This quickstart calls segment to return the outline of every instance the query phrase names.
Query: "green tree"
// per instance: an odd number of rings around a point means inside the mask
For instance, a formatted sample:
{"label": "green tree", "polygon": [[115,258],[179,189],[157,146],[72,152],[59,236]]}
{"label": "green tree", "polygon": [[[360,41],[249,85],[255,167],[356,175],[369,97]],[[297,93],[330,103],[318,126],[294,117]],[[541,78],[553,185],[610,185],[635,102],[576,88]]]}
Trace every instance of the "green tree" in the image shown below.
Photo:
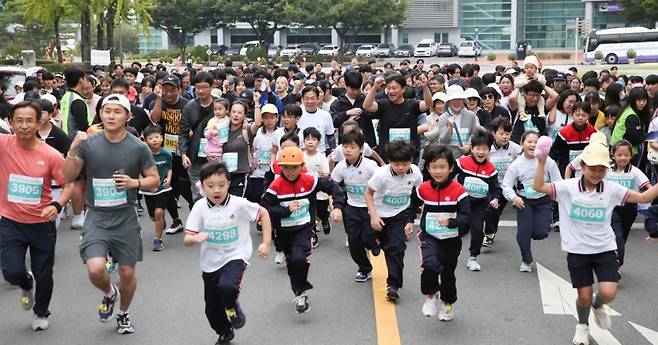
{"label": "green tree", "polygon": [[188,36],[196,34],[208,28],[215,26],[220,22],[219,17],[211,10],[216,1],[210,0],[154,0],[155,6],[147,10],[152,20],[152,25],[165,31],[180,51],[181,62],[186,60],[186,50],[188,43]]}
{"label": "green tree", "polygon": [[98,49],[111,49],[111,59],[114,60],[116,55],[116,49],[115,28],[120,23],[133,23],[139,28],[145,29],[151,25],[151,18],[148,10],[156,6],[152,0],[95,0],[93,9],[96,19],[96,42]]}
{"label": "green tree", "polygon": [[289,11],[294,11],[298,22],[304,25],[327,29],[335,29],[343,46],[360,33],[367,32],[378,32],[387,27],[398,26],[405,22],[409,0],[316,0],[312,1],[296,0],[292,5],[288,7]]}
{"label": "green tree", "polygon": [[70,5],[69,1],[63,0],[20,0],[17,4],[24,12],[24,18],[27,25],[31,24],[38,21],[46,27],[51,27],[54,31],[54,40],[57,53],[57,61],[62,64],[63,58],[61,43],[60,23],[64,19],[72,14],[73,9]]}
{"label": "green tree", "polygon": [[648,27],[653,28],[658,20],[658,0],[620,0],[619,3],[624,7],[623,14],[626,19],[630,22],[639,23]]}
{"label": "green tree", "polygon": [[293,0],[254,0],[250,1],[236,0],[219,0],[215,8],[215,13],[224,17],[224,23],[234,23],[239,22],[248,23],[254,31],[258,39],[263,45],[272,43],[275,32],[283,27],[291,24],[297,11],[293,4]]}

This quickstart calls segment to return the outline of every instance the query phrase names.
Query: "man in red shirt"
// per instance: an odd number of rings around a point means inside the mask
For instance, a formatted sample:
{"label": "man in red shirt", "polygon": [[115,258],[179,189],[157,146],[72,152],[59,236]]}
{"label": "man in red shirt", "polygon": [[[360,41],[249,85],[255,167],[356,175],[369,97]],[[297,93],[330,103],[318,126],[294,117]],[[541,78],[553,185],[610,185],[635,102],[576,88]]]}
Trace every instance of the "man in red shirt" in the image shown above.
{"label": "man in red shirt", "polygon": [[[26,101],[14,105],[10,111],[9,120],[14,135],[0,134],[0,181],[0,260],[4,278],[8,283],[20,287],[22,291],[20,303],[24,310],[34,310],[33,331],[48,329],[49,304],[52,296],[54,255],[56,239],[56,229],[55,222],[57,215],[70,198],[73,185],[65,185],[61,170],[64,159],[60,153],[36,136],[40,126],[41,110],[37,104]],[[52,201],[51,188],[53,180],[65,188],[57,201]],[[25,257],[29,247],[31,258],[31,273],[26,270]]]}

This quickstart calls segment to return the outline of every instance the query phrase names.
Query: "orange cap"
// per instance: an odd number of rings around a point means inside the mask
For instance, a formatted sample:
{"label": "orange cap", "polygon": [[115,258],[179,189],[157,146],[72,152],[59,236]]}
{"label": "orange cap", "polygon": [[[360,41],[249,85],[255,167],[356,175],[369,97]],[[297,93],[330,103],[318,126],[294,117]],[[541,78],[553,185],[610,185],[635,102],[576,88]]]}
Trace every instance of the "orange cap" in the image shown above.
{"label": "orange cap", "polygon": [[282,149],[280,158],[278,162],[279,166],[286,165],[295,166],[304,164],[304,153],[300,148],[296,147],[287,147]]}

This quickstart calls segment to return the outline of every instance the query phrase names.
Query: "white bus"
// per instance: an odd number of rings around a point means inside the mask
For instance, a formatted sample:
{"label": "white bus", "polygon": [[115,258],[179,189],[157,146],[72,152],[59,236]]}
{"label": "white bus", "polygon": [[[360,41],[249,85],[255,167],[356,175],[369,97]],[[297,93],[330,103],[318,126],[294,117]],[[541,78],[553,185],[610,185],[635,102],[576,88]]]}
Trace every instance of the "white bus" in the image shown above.
{"label": "white bus", "polygon": [[621,62],[628,62],[626,52],[632,48],[637,54],[635,61],[640,62],[658,61],[658,30],[652,30],[642,27],[631,27],[627,28],[621,28],[598,30],[593,30],[588,33],[585,39],[585,50],[584,63],[595,63],[595,52],[600,51],[603,55],[603,61],[609,64],[615,64]]}

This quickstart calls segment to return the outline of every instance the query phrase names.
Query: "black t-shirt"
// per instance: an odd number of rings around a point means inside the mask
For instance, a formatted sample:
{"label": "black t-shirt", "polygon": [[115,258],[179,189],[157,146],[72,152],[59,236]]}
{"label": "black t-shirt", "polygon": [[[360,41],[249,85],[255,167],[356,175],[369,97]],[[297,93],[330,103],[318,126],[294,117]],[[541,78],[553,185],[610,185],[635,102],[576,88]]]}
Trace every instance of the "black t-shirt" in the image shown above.
{"label": "black t-shirt", "polygon": [[46,138],[43,138],[47,144],[55,149],[64,155],[66,155],[69,150],[72,141],[69,138],[64,131],[57,126],[53,125],[50,132]]}
{"label": "black t-shirt", "polygon": [[418,148],[419,138],[417,134],[418,118],[421,113],[419,107],[420,101],[413,99],[405,99],[403,103],[399,104],[394,104],[388,99],[377,101],[378,107],[378,111],[370,116],[379,120],[377,129],[379,140],[380,156],[384,151],[385,144],[390,141],[389,134],[393,133],[391,129],[400,130],[407,133],[395,133],[406,137],[408,132],[408,140],[412,141]]}
{"label": "black t-shirt", "polygon": [[[177,102],[173,104],[168,104],[163,98],[161,101],[161,118],[158,123],[162,128],[166,134],[169,134],[177,136],[180,134],[181,127],[182,111],[185,106],[189,101],[181,97],[179,97]],[[152,110],[155,104],[153,101],[150,109]]]}
{"label": "black t-shirt", "polygon": [[141,104],[144,109],[152,109],[154,105],[154,101],[157,99],[157,95],[155,93],[151,93],[147,95],[144,100],[142,100]]}

